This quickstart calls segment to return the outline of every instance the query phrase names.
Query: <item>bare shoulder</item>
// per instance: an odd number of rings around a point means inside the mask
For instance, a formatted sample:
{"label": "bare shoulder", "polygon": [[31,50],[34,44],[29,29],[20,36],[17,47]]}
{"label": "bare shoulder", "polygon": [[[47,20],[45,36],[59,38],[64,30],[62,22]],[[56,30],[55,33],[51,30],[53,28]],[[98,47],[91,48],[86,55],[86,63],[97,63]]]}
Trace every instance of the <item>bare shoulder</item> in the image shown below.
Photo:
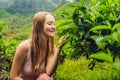
{"label": "bare shoulder", "polygon": [[18,45],[17,49],[28,50],[28,46],[26,41],[28,40],[26,40],[22,42]]}
{"label": "bare shoulder", "polygon": [[18,46],[16,50],[15,55],[21,57],[25,57],[28,52],[28,46],[26,42],[27,41],[22,41],[24,42],[21,42]]}
{"label": "bare shoulder", "polygon": [[[11,71],[10,74],[12,76],[12,78],[14,78],[20,74],[23,65],[23,66],[24,62],[25,61],[26,55],[28,53],[28,45],[27,45],[26,41],[24,41],[19,44],[16,50],[15,55],[14,55],[14,59],[13,59],[12,67],[11,67]],[[17,79],[17,78],[16,78]],[[14,79],[13,80],[14,80]]]}

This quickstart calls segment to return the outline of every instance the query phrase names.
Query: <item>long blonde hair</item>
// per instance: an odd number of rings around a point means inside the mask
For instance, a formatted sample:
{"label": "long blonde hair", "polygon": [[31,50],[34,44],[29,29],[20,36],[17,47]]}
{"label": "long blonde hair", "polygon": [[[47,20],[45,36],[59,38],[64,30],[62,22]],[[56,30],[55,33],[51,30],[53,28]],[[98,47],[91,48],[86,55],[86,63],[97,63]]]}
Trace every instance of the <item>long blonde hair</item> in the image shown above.
{"label": "long blonde hair", "polygon": [[47,40],[43,31],[44,27],[45,18],[47,14],[51,14],[48,12],[39,12],[36,14],[35,15],[33,19],[33,23],[32,36],[32,49],[31,56],[32,66],[33,72],[37,73],[41,72],[40,71],[41,64],[45,61],[46,63],[47,61],[48,56],[54,53],[54,49],[53,51],[54,47],[53,48],[54,44],[54,37],[48,40]]}

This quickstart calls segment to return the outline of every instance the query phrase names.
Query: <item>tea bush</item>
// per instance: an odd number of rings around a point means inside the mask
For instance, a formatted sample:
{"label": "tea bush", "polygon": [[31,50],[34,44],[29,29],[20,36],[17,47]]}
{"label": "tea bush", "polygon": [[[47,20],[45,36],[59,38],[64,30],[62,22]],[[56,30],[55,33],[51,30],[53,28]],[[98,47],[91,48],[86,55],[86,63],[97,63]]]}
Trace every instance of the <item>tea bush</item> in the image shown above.
{"label": "tea bush", "polygon": [[74,60],[66,59],[64,64],[60,64],[58,67],[56,75],[56,80],[119,80],[120,78],[120,72],[119,74],[120,70],[120,67],[118,68],[113,65],[110,64],[106,62],[100,63],[102,62],[97,62],[93,70],[91,70],[88,68],[89,64],[91,61],[92,60],[86,60],[86,58],[82,56],[82,58],[81,56],[78,60]]}

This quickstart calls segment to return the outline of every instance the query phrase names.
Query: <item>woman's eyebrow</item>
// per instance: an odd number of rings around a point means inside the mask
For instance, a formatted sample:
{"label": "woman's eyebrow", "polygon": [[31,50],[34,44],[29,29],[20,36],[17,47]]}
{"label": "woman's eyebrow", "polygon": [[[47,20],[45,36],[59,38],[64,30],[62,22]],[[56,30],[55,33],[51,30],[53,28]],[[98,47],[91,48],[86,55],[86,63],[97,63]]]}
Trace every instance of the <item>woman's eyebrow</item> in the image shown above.
{"label": "woman's eyebrow", "polygon": [[57,22],[53,21],[49,20],[48,22],[56,23]]}

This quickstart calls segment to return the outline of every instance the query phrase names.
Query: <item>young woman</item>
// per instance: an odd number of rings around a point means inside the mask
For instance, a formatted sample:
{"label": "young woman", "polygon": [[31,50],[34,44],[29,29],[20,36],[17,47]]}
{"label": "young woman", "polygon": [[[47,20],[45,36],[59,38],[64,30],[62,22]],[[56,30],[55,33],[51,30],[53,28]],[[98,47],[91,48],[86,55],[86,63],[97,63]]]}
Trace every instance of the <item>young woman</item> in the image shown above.
{"label": "young woman", "polygon": [[[13,61],[11,69],[10,76],[11,80],[54,80],[51,77],[51,76],[55,71],[57,67],[59,55],[60,55],[60,51],[63,45],[64,44],[60,44],[60,45],[56,47],[54,44],[54,38],[56,31],[55,20],[53,16],[48,12],[39,12],[34,16],[33,21],[32,38],[28,40],[23,41],[17,48],[16,51]],[[65,39],[63,36],[61,39],[60,37],[59,43],[60,43]]]}

